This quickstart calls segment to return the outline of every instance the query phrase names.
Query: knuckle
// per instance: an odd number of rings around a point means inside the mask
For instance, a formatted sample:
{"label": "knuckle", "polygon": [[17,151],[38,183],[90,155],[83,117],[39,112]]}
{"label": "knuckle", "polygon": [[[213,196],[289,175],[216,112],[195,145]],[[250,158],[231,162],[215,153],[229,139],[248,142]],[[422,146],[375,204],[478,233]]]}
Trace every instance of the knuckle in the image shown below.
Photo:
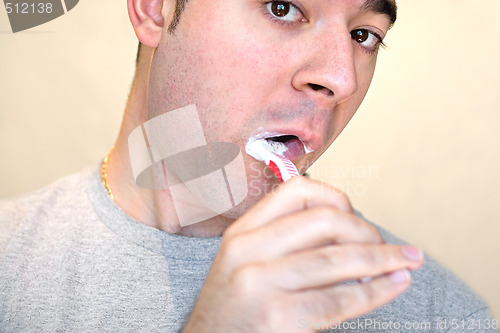
{"label": "knuckle", "polygon": [[402,247],[403,246],[397,245],[388,244],[386,245],[387,249],[387,254],[388,260],[390,260],[393,262],[394,266],[405,265],[407,264],[409,260],[408,259],[404,254]]}
{"label": "knuckle", "polygon": [[338,257],[338,252],[336,246],[327,246],[324,250],[316,252],[312,257],[310,261],[311,266],[317,269],[319,268],[332,267],[337,267],[340,263]]}
{"label": "knuckle", "polygon": [[304,177],[295,177],[288,181],[282,184],[284,190],[290,195],[295,195],[303,197],[308,197],[313,190],[314,192],[315,185],[315,181],[308,179]]}
{"label": "knuckle", "polygon": [[290,187],[302,187],[307,184],[314,182],[314,181],[309,179],[305,177],[294,177],[289,181],[284,184]]}
{"label": "knuckle", "polygon": [[[373,243],[377,244],[384,243],[382,237],[377,228],[368,223],[363,220],[359,219],[353,215],[332,207],[320,207],[315,209],[311,217],[315,222],[318,228],[326,234],[337,236],[342,235],[350,235],[350,237],[355,237],[359,242],[368,243]],[[343,242],[340,238],[338,242]]]}
{"label": "knuckle", "polygon": [[385,243],[385,242],[378,228],[361,218],[357,217],[350,219],[351,226],[357,233],[359,235],[368,242],[379,244]]}
{"label": "knuckle", "polygon": [[359,246],[358,248],[357,246],[358,257],[361,262],[365,265],[372,267],[373,267],[377,266],[380,260],[379,253],[379,251],[377,251],[372,247],[363,246]]}
{"label": "knuckle", "polygon": [[304,177],[293,177],[293,178],[286,182],[281,184],[282,187],[288,191],[295,193],[304,193],[304,189],[307,185],[311,183],[312,181]]}
{"label": "knuckle", "polygon": [[377,297],[377,293],[373,285],[374,284],[362,284],[357,290],[357,299],[359,303],[362,308],[366,308],[376,301]]}
{"label": "knuckle", "polygon": [[339,209],[350,213],[354,212],[349,198],[346,193],[332,186],[323,183],[316,180],[312,180],[305,177],[295,177],[282,185],[288,192],[306,197],[310,196],[314,193],[316,194],[320,193],[330,197],[335,199],[334,200]]}
{"label": "knuckle", "polygon": [[347,320],[361,313],[365,310],[369,308],[369,304],[371,304],[371,293],[368,288],[363,287],[359,288],[357,286],[353,288],[344,288],[340,289],[332,299],[332,306],[335,312],[340,319],[341,320]]}
{"label": "knuckle", "polygon": [[334,220],[338,218],[340,214],[338,210],[332,207],[326,207],[322,207],[316,208],[314,214],[315,214],[315,218],[321,221],[327,222],[326,225],[328,225],[332,226],[332,220]]}
{"label": "knuckle", "polygon": [[359,298],[359,294],[356,289],[353,288],[352,290],[342,289],[342,291],[338,293],[334,299],[334,305],[337,312],[345,314],[352,312],[352,308],[356,305],[361,301]]}
{"label": "knuckle", "polygon": [[381,256],[381,260],[384,260],[387,264],[387,265],[391,267],[395,266],[399,266],[402,264],[406,264],[406,260],[404,256],[400,246],[396,245],[389,244],[385,244],[384,246],[383,244],[383,250],[380,255]]}
{"label": "knuckle", "polygon": [[329,230],[338,231],[340,226],[347,228],[360,228],[361,225],[353,223],[353,216],[350,214],[340,210],[334,207],[326,207],[324,206],[322,207],[315,208],[315,212],[313,218],[321,222],[323,222],[323,226]]}
{"label": "knuckle", "polygon": [[334,314],[336,319],[343,321],[351,319],[374,309],[378,306],[380,306],[380,291],[375,288],[372,284],[362,284],[364,285],[348,286],[344,286],[336,288],[335,292],[331,295],[328,301],[328,308],[330,315]]}
{"label": "knuckle", "polygon": [[260,266],[256,264],[248,264],[239,267],[235,269],[230,279],[232,284],[238,292],[247,295],[254,295],[255,297],[256,292],[260,289],[261,283],[260,283],[262,271]]}
{"label": "knuckle", "polygon": [[329,298],[325,307],[329,314],[334,315],[336,319],[344,321],[352,318],[352,314],[356,312],[357,307],[359,306],[358,297],[356,290],[351,288],[337,288],[334,294]]}
{"label": "knuckle", "polygon": [[327,317],[329,313],[337,313],[338,306],[337,299],[333,297],[326,298],[322,297],[315,297],[315,298],[304,301],[300,304],[302,314],[305,313],[312,317],[323,318]]}
{"label": "knuckle", "polygon": [[335,198],[338,200],[339,206],[351,213],[353,213],[352,205],[349,198],[347,194],[341,190],[337,188],[334,188],[334,190]]}
{"label": "knuckle", "polygon": [[349,201],[349,199],[346,193],[342,190],[336,187],[333,187],[334,192],[337,196],[338,198],[342,200]]}
{"label": "knuckle", "polygon": [[374,241],[378,243],[383,243],[385,242],[378,228],[371,224],[366,222],[364,220],[362,221],[366,227],[365,229],[368,237],[369,236]]}

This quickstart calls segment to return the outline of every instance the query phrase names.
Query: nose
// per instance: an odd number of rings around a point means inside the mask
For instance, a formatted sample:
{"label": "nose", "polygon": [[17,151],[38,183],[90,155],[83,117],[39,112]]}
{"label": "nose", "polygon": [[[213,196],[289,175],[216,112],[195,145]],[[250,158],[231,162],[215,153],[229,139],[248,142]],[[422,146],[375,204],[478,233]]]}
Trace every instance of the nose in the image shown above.
{"label": "nose", "polygon": [[297,69],[292,78],[292,85],[296,90],[301,91],[318,104],[324,107],[332,107],[343,102],[355,93],[358,88],[353,43],[349,33],[330,33],[326,37],[316,39],[314,44],[310,45],[306,51],[300,55],[302,57]]}

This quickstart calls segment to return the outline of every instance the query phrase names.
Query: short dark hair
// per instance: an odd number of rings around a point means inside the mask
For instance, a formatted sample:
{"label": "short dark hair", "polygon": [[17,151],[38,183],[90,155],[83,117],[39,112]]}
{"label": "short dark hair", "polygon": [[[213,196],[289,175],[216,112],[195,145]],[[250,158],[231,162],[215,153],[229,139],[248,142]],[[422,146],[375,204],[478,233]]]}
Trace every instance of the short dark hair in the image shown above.
{"label": "short dark hair", "polygon": [[142,44],[139,40],[138,46],[136,58],[136,67],[137,65],[139,60],[139,56]]}
{"label": "short dark hair", "polygon": [[[176,0],[176,5],[173,19],[168,28],[168,33],[173,34],[180,20],[180,18],[182,11],[183,11],[188,0]],[[136,59],[136,63],[137,65],[139,59],[139,55],[142,44],[143,43],[139,42]]]}
{"label": "short dark hair", "polygon": [[188,0],[176,0],[176,5],[173,19],[168,28],[168,32],[172,34],[175,30],[180,20],[181,13],[182,13]]}

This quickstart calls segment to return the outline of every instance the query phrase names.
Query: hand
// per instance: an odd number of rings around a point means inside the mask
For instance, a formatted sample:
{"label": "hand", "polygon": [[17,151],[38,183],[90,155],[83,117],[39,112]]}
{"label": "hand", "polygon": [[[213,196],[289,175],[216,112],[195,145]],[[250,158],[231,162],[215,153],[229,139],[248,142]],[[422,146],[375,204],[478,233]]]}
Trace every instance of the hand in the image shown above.
{"label": "hand", "polygon": [[[252,332],[314,332],[313,328],[299,327],[299,322],[328,322],[333,319],[343,321],[351,319],[376,308],[395,298],[411,284],[409,270],[422,266],[424,256],[414,247],[385,244],[377,229],[354,215],[347,196],[329,186],[299,176],[280,186],[279,190],[266,196],[225,231],[219,250],[188,322],[183,332]],[[343,284],[348,280],[357,280],[371,277],[366,283]]]}

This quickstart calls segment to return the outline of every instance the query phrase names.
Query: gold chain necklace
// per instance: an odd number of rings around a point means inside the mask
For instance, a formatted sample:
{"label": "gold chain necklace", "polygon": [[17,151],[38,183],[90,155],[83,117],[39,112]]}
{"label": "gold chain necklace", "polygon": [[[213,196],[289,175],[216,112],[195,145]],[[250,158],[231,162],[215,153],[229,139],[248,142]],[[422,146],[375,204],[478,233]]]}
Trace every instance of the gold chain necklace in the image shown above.
{"label": "gold chain necklace", "polygon": [[114,196],[110,187],[107,180],[107,165],[109,158],[110,155],[114,147],[113,147],[106,156],[103,161],[101,165],[100,172],[101,170],[101,181],[103,185],[107,191],[110,197],[113,201],[115,201]]}

